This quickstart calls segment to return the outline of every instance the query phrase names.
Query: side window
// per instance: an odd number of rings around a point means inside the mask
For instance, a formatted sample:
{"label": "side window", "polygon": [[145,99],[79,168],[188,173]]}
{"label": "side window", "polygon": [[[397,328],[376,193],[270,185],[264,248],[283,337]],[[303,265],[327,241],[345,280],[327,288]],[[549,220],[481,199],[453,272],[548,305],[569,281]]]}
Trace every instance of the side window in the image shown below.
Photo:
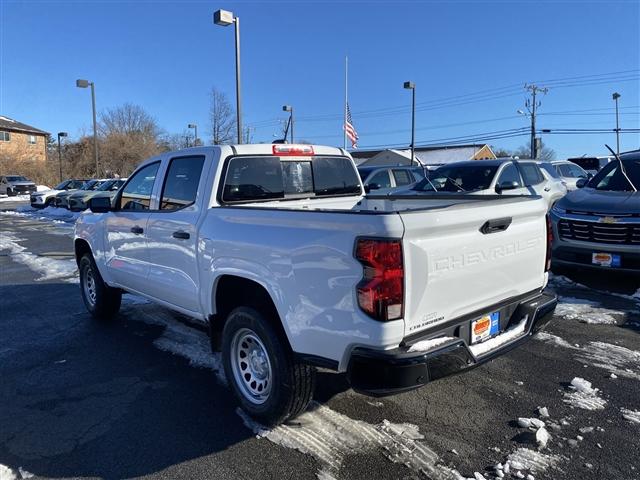
{"label": "side window", "polygon": [[532,163],[520,163],[520,167],[524,182],[526,186],[531,186],[536,185],[544,181],[544,177],[540,171],[537,165]]}
{"label": "side window", "polygon": [[377,173],[366,183],[370,185],[372,184],[376,184],[382,189],[387,188],[391,188],[391,181],[389,176],[389,172],[387,170],[382,170]]}
{"label": "side window", "polygon": [[170,160],[169,167],[165,178],[164,185],[161,197],[160,210],[177,210],[191,205],[195,202],[198,187],[203,167],[205,156],[192,156],[186,157],[174,158]]}
{"label": "side window", "polygon": [[571,177],[571,172],[568,164],[561,164],[559,165],[558,166],[559,171],[562,177]]}
{"label": "side window", "polygon": [[395,177],[396,186],[400,186],[407,185],[413,183],[412,178],[408,170],[394,169],[393,171],[394,179]]}
{"label": "side window", "polygon": [[587,178],[586,172],[583,171],[579,166],[575,165],[568,165],[571,176],[575,178]]}
{"label": "side window", "polygon": [[144,167],[133,175],[125,186],[121,195],[119,205],[120,210],[148,210],[150,206],[153,187],[160,162],[155,162]]}
{"label": "side window", "polygon": [[518,170],[514,164],[510,163],[504,168],[499,177],[497,184],[502,184],[506,182],[516,182],[520,188],[522,184]]}

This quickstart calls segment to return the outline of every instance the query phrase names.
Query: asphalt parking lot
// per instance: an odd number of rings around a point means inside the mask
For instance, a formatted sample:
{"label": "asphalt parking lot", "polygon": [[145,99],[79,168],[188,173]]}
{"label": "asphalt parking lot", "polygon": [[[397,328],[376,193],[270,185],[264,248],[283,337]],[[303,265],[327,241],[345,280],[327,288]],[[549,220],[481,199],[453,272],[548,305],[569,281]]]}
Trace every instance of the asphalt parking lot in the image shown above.
{"label": "asphalt parking lot", "polygon": [[[401,479],[426,478],[436,479],[473,478],[605,479],[640,480],[640,281],[611,274],[556,271],[550,282],[562,300],[552,322],[545,332],[521,347],[466,374],[441,380],[410,393],[378,399],[353,393],[341,376],[321,371],[315,400],[308,412],[291,424],[267,431],[243,415],[226,388],[217,357],[210,353],[207,336],[184,318],[135,297],[126,296],[119,321],[109,325],[94,323],[86,312],[79,295],[72,249],[73,216],[28,211],[17,203],[2,202],[0,210],[0,252],[0,479],[19,478],[148,478]],[[550,438],[542,448],[539,420]]]}

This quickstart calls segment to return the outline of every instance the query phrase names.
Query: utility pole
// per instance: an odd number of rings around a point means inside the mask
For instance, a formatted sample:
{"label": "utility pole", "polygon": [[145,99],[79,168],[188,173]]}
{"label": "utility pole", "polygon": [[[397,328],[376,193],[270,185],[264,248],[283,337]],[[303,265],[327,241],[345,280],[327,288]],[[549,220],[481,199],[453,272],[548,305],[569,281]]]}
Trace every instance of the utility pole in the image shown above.
{"label": "utility pole", "polygon": [[528,110],[531,121],[530,146],[530,154],[532,159],[536,159],[537,157],[536,139],[535,135],[536,129],[536,109],[541,106],[541,102],[536,100],[537,93],[547,94],[549,88],[542,88],[535,85],[525,85],[525,89],[531,92],[532,98],[526,100],[525,106]]}
{"label": "utility pole", "polygon": [[617,146],[616,153],[619,157],[620,152],[620,148],[619,135],[620,131],[619,126],[619,118],[618,103],[618,99],[622,96],[618,93],[616,92],[612,94],[612,98],[615,102],[616,118],[616,144]]}

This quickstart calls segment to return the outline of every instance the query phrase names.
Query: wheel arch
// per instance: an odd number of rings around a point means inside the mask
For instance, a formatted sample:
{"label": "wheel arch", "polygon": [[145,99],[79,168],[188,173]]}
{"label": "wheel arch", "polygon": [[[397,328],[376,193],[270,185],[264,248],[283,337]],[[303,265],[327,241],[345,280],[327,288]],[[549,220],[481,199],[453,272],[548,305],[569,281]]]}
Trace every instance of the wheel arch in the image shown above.
{"label": "wheel arch", "polygon": [[209,316],[209,327],[212,345],[215,350],[219,349],[222,331],[228,315],[233,309],[240,306],[250,307],[260,311],[282,337],[291,349],[291,344],[284,323],[273,296],[268,287],[256,280],[235,274],[222,274],[215,281],[211,295],[212,309],[213,314]]}

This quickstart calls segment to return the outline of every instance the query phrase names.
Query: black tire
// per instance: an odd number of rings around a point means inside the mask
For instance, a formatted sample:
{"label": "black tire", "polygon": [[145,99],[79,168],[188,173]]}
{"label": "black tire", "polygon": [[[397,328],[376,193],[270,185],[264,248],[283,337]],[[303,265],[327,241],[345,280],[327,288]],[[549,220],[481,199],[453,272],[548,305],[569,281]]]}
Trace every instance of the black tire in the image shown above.
{"label": "black tire", "polygon": [[55,199],[53,198],[48,198],[45,203],[44,205],[44,209],[45,208],[52,206],[55,206]]}
{"label": "black tire", "polygon": [[[314,367],[296,361],[286,339],[257,310],[247,307],[238,307],[230,313],[225,323],[222,336],[222,352],[224,369],[228,382],[243,410],[260,422],[268,426],[277,425],[304,412],[313,396],[315,385],[316,372]],[[252,338],[243,336],[247,331],[255,335],[266,351],[269,363],[269,375],[270,389],[263,403],[256,403],[256,398],[247,393],[248,386],[243,386],[242,379],[235,374],[233,363],[238,371],[242,362],[231,358],[236,356],[238,335],[242,338]]]}
{"label": "black tire", "polygon": [[7,187],[6,192],[7,196],[12,197],[10,196],[14,196],[14,193],[12,189],[8,188]]}
{"label": "black tire", "polygon": [[82,257],[79,263],[80,279],[80,287],[82,298],[86,308],[93,317],[100,320],[111,320],[118,314],[121,304],[122,292],[118,289],[112,288],[105,284],[90,253],[86,253]]}

